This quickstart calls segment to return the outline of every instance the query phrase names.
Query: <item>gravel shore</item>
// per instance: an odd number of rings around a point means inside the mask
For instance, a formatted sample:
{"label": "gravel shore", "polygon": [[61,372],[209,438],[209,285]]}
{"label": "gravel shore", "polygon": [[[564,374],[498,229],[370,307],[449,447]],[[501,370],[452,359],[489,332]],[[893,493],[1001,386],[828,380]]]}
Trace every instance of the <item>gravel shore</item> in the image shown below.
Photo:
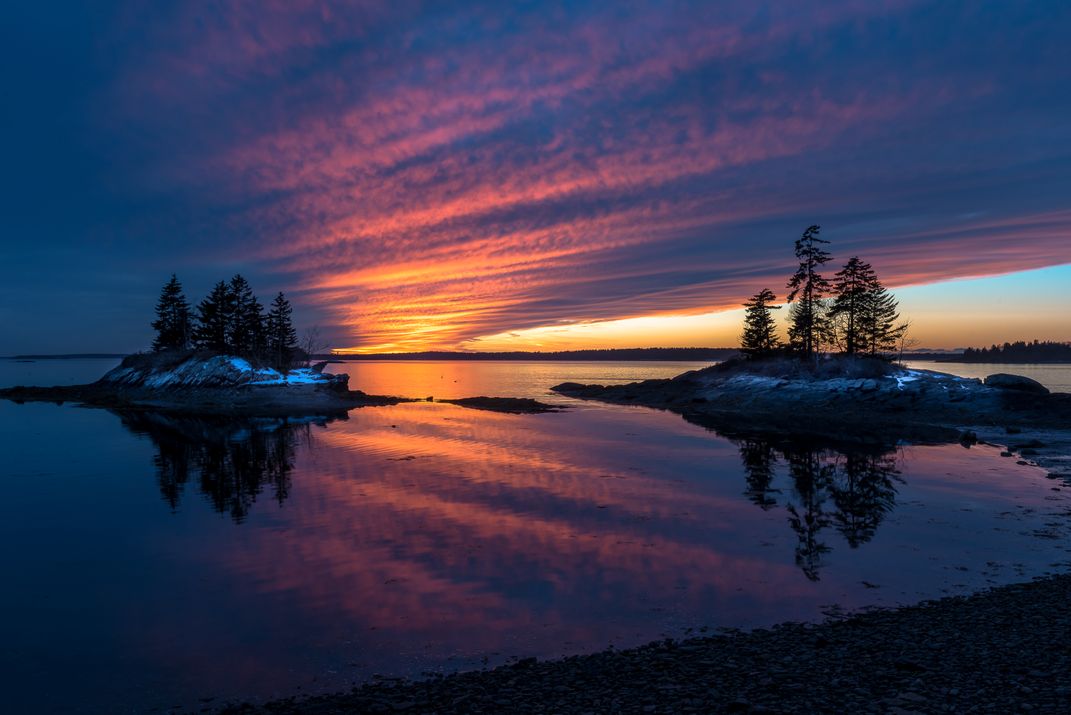
{"label": "gravel shore", "polygon": [[301,713],[313,715],[368,712],[444,713],[667,713],[708,712],[854,713],[1071,712],[1071,575],[1059,575],[1027,583],[997,588],[968,597],[953,597],[895,610],[875,611],[817,625],[787,624],[768,629],[674,642],[659,642],[637,648],[542,662],[530,660],[492,670],[465,673],[424,681],[379,681],[342,694],[226,708],[227,713]]}

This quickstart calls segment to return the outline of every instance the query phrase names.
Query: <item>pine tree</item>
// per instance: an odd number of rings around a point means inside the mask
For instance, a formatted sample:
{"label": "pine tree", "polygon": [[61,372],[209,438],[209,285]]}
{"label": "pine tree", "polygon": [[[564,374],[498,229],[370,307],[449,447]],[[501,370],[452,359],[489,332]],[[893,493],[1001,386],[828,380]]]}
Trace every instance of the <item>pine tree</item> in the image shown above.
{"label": "pine tree", "polygon": [[781,306],[775,306],[769,305],[776,300],[776,296],[770,289],[765,289],[744,303],[745,311],[745,318],[744,329],[741,339],[741,350],[750,357],[754,358],[770,354],[780,348],[780,340],[776,333],[776,324],[770,311],[779,310]]}
{"label": "pine tree", "polygon": [[857,256],[852,256],[841,270],[836,273],[833,288],[835,298],[828,313],[837,341],[847,355],[868,351],[867,336],[862,319],[864,313],[871,301],[871,294],[882,288],[870,263],[862,262]]}
{"label": "pine tree", "polygon": [[235,302],[229,286],[221,280],[214,287],[210,293],[198,306],[198,324],[194,332],[194,339],[198,348],[224,353],[233,353],[233,347],[229,340],[234,311]]}
{"label": "pine tree", "polygon": [[156,308],[157,319],[150,324],[157,334],[153,341],[152,347],[155,352],[172,349],[187,349],[190,343],[190,316],[189,305],[183,293],[183,289],[174,273],[162,289]]}
{"label": "pine tree", "polygon": [[830,288],[830,282],[817,272],[821,266],[830,260],[830,255],[820,246],[829,242],[819,238],[820,226],[811,225],[795,243],[795,254],[800,262],[797,270],[788,283],[790,290],[788,302],[797,301],[790,312],[790,326],[789,333],[790,345],[794,351],[806,356],[817,354],[827,328],[823,298]]}
{"label": "pine tree", "polygon": [[233,307],[228,328],[228,343],[232,352],[237,355],[248,357],[257,355],[264,343],[263,316],[263,308],[254,294],[247,280],[237,273],[231,280],[229,288],[233,303]]}
{"label": "pine tree", "polygon": [[907,330],[907,323],[899,323],[898,302],[892,294],[877,281],[875,290],[867,294],[860,317],[861,323],[861,336],[866,352],[871,355],[879,355],[894,352],[900,339]]}
{"label": "pine tree", "polygon": [[292,324],[292,307],[281,291],[273,301],[266,319],[266,343],[268,356],[273,366],[281,371],[285,371],[290,368],[294,352],[297,347],[297,334]]}

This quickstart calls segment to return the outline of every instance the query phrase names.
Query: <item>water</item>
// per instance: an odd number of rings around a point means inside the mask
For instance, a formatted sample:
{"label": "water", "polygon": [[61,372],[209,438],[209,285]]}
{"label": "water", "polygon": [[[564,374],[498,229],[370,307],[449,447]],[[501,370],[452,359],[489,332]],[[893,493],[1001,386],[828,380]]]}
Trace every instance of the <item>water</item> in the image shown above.
{"label": "water", "polygon": [[111,358],[26,360],[15,360],[0,357],[0,387],[7,387],[19,385],[32,386],[45,386],[83,384],[92,382],[119,364],[120,360]]}
{"label": "water", "polygon": [[[331,364],[329,371],[350,374],[352,387],[373,394],[390,394],[414,397],[458,398],[478,395],[556,399],[549,387],[565,381],[595,384],[626,383],[645,379],[670,378],[688,370],[699,369],[711,363],[670,361],[654,362],[474,361],[361,361]],[[0,387],[19,385],[64,385],[91,382],[119,363],[118,359],[43,360],[28,362],[0,359]],[[907,361],[909,367],[980,378],[999,372],[1018,374],[1037,380],[1053,391],[1071,392],[1071,365],[1020,365],[943,363],[931,361]]]}
{"label": "water", "polygon": [[[505,415],[428,402],[350,411],[349,420],[300,422],[196,420],[45,404],[0,404],[5,461],[0,472],[0,553],[6,574],[0,594],[0,680],[12,712],[112,712],[201,705],[201,698],[258,699],[343,689],[374,676],[421,674],[638,644],[719,627],[746,627],[911,602],[1024,579],[1067,567],[1069,492],[1035,467],[1017,465],[989,447],[887,445],[845,454],[820,444],[727,439],[668,412],[566,401],[576,407],[553,415]],[[357,363],[346,366],[370,393],[543,396],[547,383],[639,379],[688,369],[677,365]],[[78,366],[44,367],[74,375]]]}
{"label": "water", "polygon": [[671,378],[687,371],[709,367],[710,362],[578,362],[464,361],[362,361],[333,364],[327,369],[331,372],[350,374],[350,385],[371,394],[388,394],[421,397],[456,398],[477,396],[526,397],[552,402],[564,400],[548,389],[553,386],[568,381],[590,384],[623,384],[646,379]]}
{"label": "water", "polygon": [[1054,392],[1071,392],[1071,364],[1010,364],[988,363],[950,363],[931,361],[907,361],[908,366],[915,369],[923,369],[955,374],[963,377],[983,379],[987,376],[996,373],[1007,373],[1026,376],[1039,382]]}

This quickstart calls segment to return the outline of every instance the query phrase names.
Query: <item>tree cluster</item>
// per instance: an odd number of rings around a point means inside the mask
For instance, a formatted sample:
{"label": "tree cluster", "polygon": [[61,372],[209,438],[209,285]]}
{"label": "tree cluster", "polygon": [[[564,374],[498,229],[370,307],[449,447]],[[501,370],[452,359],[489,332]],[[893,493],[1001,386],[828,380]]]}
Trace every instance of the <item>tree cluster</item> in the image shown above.
{"label": "tree cluster", "polygon": [[745,320],[741,343],[742,352],[752,357],[767,356],[784,350],[803,357],[812,357],[825,349],[854,354],[881,356],[894,352],[904,339],[909,324],[901,322],[896,299],[882,284],[871,265],[854,256],[830,279],[821,274],[822,267],[832,259],[823,246],[829,242],[820,238],[820,227],[812,224],[795,243],[795,255],[799,262],[798,268],[789,280],[787,301],[791,304],[788,314],[787,346],[781,342],[771,311],[778,309],[776,294],[765,288],[745,303]]}
{"label": "tree cluster", "polygon": [[995,363],[1056,363],[1071,362],[1071,343],[1035,340],[1031,342],[1020,341],[1012,342],[1006,342],[1002,345],[993,345],[989,348],[966,348],[959,360],[964,362]]}
{"label": "tree cluster", "polygon": [[277,295],[266,312],[246,279],[236,274],[228,283],[220,280],[192,312],[176,275],[163,287],[156,309],[157,319],[151,323],[157,333],[152,346],[154,351],[195,348],[254,360],[282,370],[290,369],[298,349],[297,335],[292,323],[292,308],[282,292]]}

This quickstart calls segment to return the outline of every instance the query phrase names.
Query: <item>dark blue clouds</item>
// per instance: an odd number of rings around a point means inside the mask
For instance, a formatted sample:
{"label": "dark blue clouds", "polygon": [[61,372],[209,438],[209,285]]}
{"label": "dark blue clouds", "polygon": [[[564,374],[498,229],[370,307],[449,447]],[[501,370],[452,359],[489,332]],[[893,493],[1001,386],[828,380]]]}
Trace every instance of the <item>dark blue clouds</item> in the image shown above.
{"label": "dark blue clouds", "polygon": [[[216,277],[240,269],[264,292],[284,288],[297,296],[303,319],[329,325],[335,346],[390,349],[455,346],[471,338],[559,323],[706,311],[734,305],[761,283],[780,286],[792,240],[808,223],[821,222],[839,253],[864,253],[896,285],[1070,263],[1071,111],[1071,8],[1062,3],[893,2],[781,3],[563,3],[487,4],[287,2],[70,5],[63,13],[23,8],[5,23],[5,64],[20,70],[7,86],[15,109],[3,118],[10,159],[4,180],[2,314],[13,343],[0,351],[136,348],[148,341],[143,322],[159,283],[176,269],[198,294]],[[83,307],[77,314],[61,309],[66,295]]]}

